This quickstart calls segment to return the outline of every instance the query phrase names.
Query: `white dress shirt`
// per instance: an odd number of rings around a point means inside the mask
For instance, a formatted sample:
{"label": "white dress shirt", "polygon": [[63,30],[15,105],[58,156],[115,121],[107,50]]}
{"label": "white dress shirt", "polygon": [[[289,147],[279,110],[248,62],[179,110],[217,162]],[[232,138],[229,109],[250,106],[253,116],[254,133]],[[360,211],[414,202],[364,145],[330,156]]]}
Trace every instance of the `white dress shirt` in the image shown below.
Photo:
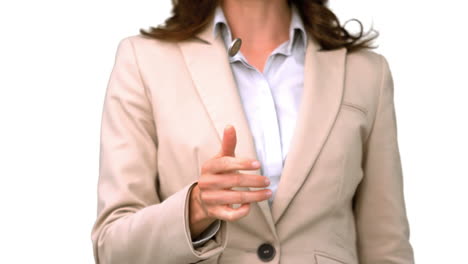
{"label": "white dress shirt", "polygon": [[[268,57],[263,72],[261,72],[250,64],[240,51],[229,59],[234,78],[236,82],[243,107],[255,144],[257,156],[261,164],[261,173],[270,179],[271,183],[269,187],[273,193],[269,201],[270,205],[277,190],[283,167],[290,145],[295,126],[304,83],[304,61],[307,42],[307,34],[300,16],[295,6],[293,4],[289,35],[289,40],[277,47]],[[231,31],[223,12],[222,8],[218,6],[215,10],[213,35],[221,34],[227,49],[232,41]],[[219,228],[219,220],[211,226],[194,242],[194,246],[199,246],[214,236]]]}
{"label": "white dress shirt", "polygon": [[[299,14],[293,5],[290,27],[289,39],[274,50],[268,57],[263,73],[251,65],[240,51],[230,59],[231,68],[238,88],[245,114],[248,120],[251,132],[254,138],[257,156],[261,164],[261,174],[270,178],[271,182],[270,188],[273,193],[270,202],[272,201],[276,192],[282,171],[284,162],[288,152],[296,122],[298,110],[303,88],[305,51],[307,43],[306,32]],[[232,41],[231,31],[227,23],[221,7],[217,7],[215,14],[214,34],[221,34],[227,48]]]}

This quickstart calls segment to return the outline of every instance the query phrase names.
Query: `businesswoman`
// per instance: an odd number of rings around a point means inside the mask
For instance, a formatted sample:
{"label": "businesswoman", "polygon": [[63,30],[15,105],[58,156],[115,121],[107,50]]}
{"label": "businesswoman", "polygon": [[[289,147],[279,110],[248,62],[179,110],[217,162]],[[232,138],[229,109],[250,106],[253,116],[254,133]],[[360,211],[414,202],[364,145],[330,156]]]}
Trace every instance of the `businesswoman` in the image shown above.
{"label": "businesswoman", "polygon": [[392,77],[386,58],[370,50],[375,35],[366,34],[350,35],[322,0],[180,0],[174,3],[173,14],[164,25],[121,40],[107,88],[102,116],[98,216],[92,234],[96,263],[107,264],[191,263],[382,264],[408,264],[414,262],[404,201],[402,175],[397,139]]}

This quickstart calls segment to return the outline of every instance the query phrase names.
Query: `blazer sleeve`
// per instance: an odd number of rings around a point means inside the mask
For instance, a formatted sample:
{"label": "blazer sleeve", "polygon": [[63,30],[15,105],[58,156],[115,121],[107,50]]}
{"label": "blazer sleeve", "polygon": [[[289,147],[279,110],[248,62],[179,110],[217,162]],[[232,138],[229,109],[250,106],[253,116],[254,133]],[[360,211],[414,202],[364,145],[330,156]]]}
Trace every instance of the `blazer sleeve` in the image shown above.
{"label": "blazer sleeve", "polygon": [[357,232],[359,263],[366,264],[407,264],[414,263],[413,250],[409,240],[409,224],[407,218],[404,199],[402,169],[397,138],[397,128],[394,101],[394,89],[392,75],[387,60],[380,54],[382,80],[381,82],[377,109],[372,127],[364,146],[363,167],[364,177],[357,190],[354,202],[354,209]]}
{"label": "blazer sleeve", "polygon": [[226,224],[222,223],[219,232],[210,240],[201,247],[195,249],[192,244],[188,222],[189,193],[196,182],[192,182],[162,202],[158,194],[157,146],[156,125],[154,121],[152,107],[149,94],[140,75],[134,47],[130,36],[120,41],[118,46],[114,64],[108,84],[105,97],[101,123],[99,171],[98,196],[98,215],[92,231],[92,238],[95,261],[97,264],[160,263],[190,263],[217,257],[226,246]]}

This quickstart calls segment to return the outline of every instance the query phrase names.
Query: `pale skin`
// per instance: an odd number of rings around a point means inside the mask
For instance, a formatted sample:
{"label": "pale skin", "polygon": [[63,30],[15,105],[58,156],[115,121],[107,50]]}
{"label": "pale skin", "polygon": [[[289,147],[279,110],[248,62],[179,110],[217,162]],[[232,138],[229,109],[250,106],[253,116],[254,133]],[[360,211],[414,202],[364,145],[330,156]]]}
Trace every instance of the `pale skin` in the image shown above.
{"label": "pale skin", "polygon": [[[240,173],[239,170],[247,171],[259,169],[261,165],[257,160],[235,156],[235,151],[237,140],[236,132],[234,126],[227,126],[224,131],[220,151],[210,159],[204,162],[197,185],[191,190],[189,206],[189,224],[192,237],[196,237],[211,224],[218,219],[231,222],[239,220],[249,214],[251,204],[269,199],[273,193],[267,188],[270,183],[267,177],[260,175]],[[286,0],[222,0],[221,4],[234,38],[240,37],[243,42],[241,49],[242,53],[250,64],[262,72],[267,59],[273,50],[289,39],[289,25],[291,17],[291,12]],[[253,187],[266,189],[252,191],[235,191],[230,189],[234,187]],[[231,204],[242,204],[239,208],[233,209]]]}

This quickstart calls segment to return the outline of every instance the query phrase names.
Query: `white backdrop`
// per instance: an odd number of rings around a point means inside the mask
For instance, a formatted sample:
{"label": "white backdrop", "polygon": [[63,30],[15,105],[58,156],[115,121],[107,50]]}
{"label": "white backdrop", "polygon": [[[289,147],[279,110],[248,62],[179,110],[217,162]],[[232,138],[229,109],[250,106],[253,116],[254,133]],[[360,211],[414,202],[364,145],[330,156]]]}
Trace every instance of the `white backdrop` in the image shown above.
{"label": "white backdrop", "polygon": [[[118,43],[124,37],[138,33],[138,29],[162,23],[170,11],[170,0],[96,1],[17,0],[0,2],[0,244],[0,263],[59,263],[76,264],[93,263],[90,233],[96,214],[96,188],[98,176],[99,132],[103,99]],[[468,83],[467,79],[468,43],[466,35],[466,10],[463,1],[399,0],[332,0],[331,6],[343,22],[352,17],[362,20],[367,30],[372,23],[380,33],[377,52],[382,53],[388,59],[394,78],[400,149],[403,163],[406,201],[411,228],[411,240],[415,250],[417,263],[467,263],[466,256],[468,231]]]}

